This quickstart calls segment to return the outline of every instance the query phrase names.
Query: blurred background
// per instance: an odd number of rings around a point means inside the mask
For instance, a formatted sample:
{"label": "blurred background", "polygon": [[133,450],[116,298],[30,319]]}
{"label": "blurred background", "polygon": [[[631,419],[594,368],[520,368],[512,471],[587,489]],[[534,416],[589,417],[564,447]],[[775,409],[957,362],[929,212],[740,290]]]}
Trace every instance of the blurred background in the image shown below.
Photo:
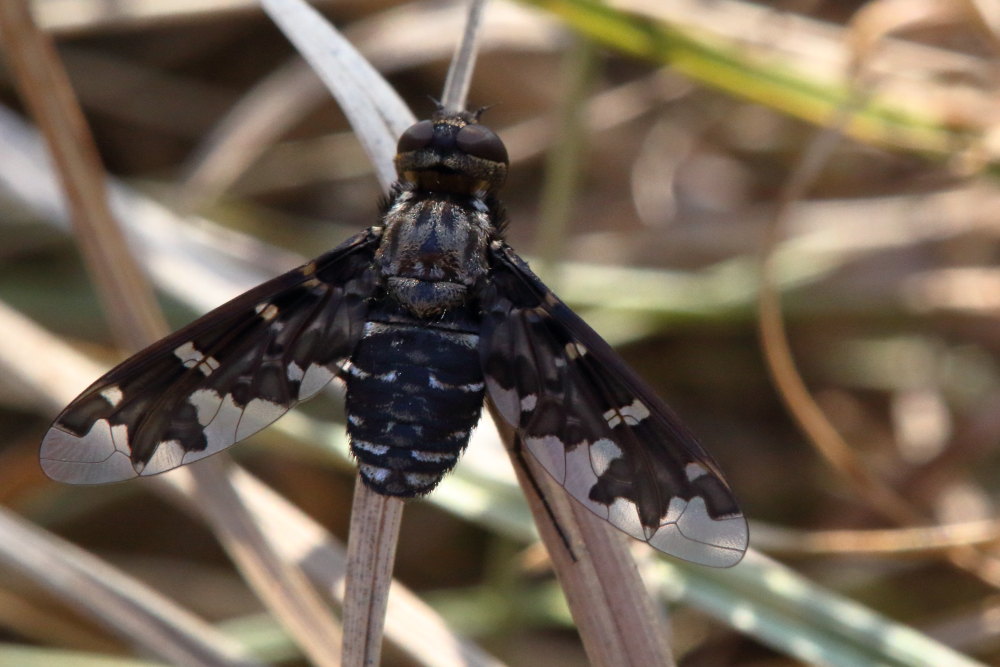
{"label": "blurred background", "polygon": [[[996,522],[1000,468],[1000,288],[996,126],[1000,8],[997,2],[852,2],[843,0],[623,2],[494,2],[490,6],[470,102],[506,142],[513,163],[503,197],[510,217],[508,240],[556,291],[614,345],[700,437],[722,467],[751,520],[751,543],[809,580],[986,663],[1000,664],[1000,523]],[[134,224],[153,229],[165,246],[180,236],[243,260],[267,277],[288,269],[375,222],[382,190],[337,104],[255,2],[236,0],[34,0],[35,20],[54,38],[110,178],[133,198]],[[306,663],[244,583],[206,525],[139,482],[92,489],[65,487],[46,480],[37,466],[37,444],[59,407],[27,390],[17,371],[0,369],[0,504],[120,568],[284,665]],[[588,664],[556,583],[531,535],[508,472],[500,471],[495,508],[475,511],[459,492],[407,506],[395,574],[460,632],[509,665]],[[9,67],[0,62],[0,301],[107,369],[120,358],[55,195],[40,185],[41,159]],[[422,118],[433,110],[464,15],[460,2],[313,2],[362,51]],[[338,537],[345,538],[354,474],[343,452],[339,402],[323,396],[304,407],[300,434],[271,428],[232,451],[238,461]],[[69,650],[119,657],[133,655],[128,645],[13,568],[0,568],[0,664],[30,664],[12,650],[35,646],[48,665]],[[783,649],[758,628],[737,630],[697,605],[671,605],[674,648],[682,665],[790,665],[805,657]],[[185,302],[177,285],[159,287],[173,328],[233,294],[171,265],[169,256],[156,266],[204,299]],[[770,257],[770,303],[779,298],[790,357],[772,320],[768,348],[784,382],[776,388],[759,333],[760,267]],[[469,452],[471,476],[505,457]],[[385,664],[415,664],[390,647]],[[58,390],[71,397],[90,380]],[[46,354],[26,339],[25,354]]]}

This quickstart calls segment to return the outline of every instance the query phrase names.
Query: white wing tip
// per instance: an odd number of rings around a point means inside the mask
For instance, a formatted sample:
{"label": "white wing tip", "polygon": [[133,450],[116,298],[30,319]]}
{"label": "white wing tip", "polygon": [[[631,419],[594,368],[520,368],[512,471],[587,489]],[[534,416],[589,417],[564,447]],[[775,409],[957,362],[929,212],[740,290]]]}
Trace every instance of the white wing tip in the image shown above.
{"label": "white wing tip", "polygon": [[40,461],[43,472],[50,478],[56,481],[75,484],[98,484],[127,480],[138,476],[128,454],[115,446],[115,440],[110,424],[105,420],[99,420],[85,436],[77,436],[56,426],[50,429],[43,440],[40,452]]}
{"label": "white wing tip", "polygon": [[745,517],[741,514],[718,518],[710,517],[703,497],[693,497],[689,503],[675,497],[671,503],[671,508],[661,525],[647,540],[652,547],[682,559],[713,567],[726,568],[734,566],[742,560],[749,543],[749,529]]}

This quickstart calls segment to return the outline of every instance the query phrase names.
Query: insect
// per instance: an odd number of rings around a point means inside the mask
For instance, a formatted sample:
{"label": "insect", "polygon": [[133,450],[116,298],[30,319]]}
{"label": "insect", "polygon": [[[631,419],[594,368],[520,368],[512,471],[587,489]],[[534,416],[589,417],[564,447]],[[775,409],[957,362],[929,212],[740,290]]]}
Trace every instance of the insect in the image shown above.
{"label": "insect", "polygon": [[363,482],[379,493],[406,498],[428,494],[457,462],[488,398],[517,432],[521,443],[575,499],[622,531],[678,558],[724,568],[739,563],[748,544],[748,526],[717,466],[675,416],[602,339],[543,284],[502,238],[506,219],[497,194],[508,173],[507,150],[498,136],[479,122],[479,113],[440,111],[411,127],[399,139],[395,161],[398,177],[375,225],[307,264],[252,289],[128,359],[92,384],[58,416],[41,445],[41,464],[48,477],[70,483],[95,484],[157,474],[209,456],[257,432],[338,377],[346,384],[347,429]]}

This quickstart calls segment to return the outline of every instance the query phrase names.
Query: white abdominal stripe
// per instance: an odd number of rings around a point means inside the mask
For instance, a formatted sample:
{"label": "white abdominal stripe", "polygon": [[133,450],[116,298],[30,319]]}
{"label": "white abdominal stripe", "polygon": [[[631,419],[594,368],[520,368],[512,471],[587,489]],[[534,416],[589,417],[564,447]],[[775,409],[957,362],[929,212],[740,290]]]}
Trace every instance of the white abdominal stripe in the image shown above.
{"label": "white abdominal stripe", "polygon": [[441,443],[449,448],[436,451],[374,443],[354,438],[351,439],[351,451],[357,459],[362,479],[377,492],[392,496],[405,497],[420,496],[430,492],[456,464],[468,437],[468,431],[454,434],[457,443]]}
{"label": "white abdominal stripe", "polygon": [[[406,497],[428,494],[440,481],[445,473],[421,472],[406,472],[378,466],[366,463],[359,463],[359,469],[362,479],[377,491],[386,495]],[[394,478],[402,479],[394,482]]]}
{"label": "white abdominal stripe", "polygon": [[[461,430],[452,433],[437,443],[438,449],[422,449],[414,443],[381,444],[353,437],[350,444],[353,455],[357,458],[363,479],[378,492],[393,496],[409,497],[423,495],[431,491],[457,463],[469,436],[469,430]],[[382,435],[388,440],[394,439],[387,433]],[[391,421],[387,427],[391,429]]]}

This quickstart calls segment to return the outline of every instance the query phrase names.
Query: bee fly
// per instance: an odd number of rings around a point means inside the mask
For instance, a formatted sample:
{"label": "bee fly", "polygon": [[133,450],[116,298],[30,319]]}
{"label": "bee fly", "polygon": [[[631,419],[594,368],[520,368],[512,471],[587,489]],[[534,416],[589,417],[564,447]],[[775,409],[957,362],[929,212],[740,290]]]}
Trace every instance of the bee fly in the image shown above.
{"label": "bee fly", "polygon": [[740,561],[748,543],[747,524],[718,467],[667,407],[589,326],[547,289],[503,239],[504,211],[496,196],[509,169],[506,148],[497,135],[478,122],[479,113],[439,111],[402,133],[395,160],[398,177],[382,210],[379,223],[301,267],[254,288],[130,358],[96,381],[61,413],[41,443],[41,464],[48,477],[68,483],[95,484],[157,474],[213,454],[259,431],[337,377],[346,384],[347,429],[363,482],[380,494],[407,498],[428,494],[457,462],[488,398],[517,431],[524,446],[575,500],[622,531],[678,558],[724,568]]}

